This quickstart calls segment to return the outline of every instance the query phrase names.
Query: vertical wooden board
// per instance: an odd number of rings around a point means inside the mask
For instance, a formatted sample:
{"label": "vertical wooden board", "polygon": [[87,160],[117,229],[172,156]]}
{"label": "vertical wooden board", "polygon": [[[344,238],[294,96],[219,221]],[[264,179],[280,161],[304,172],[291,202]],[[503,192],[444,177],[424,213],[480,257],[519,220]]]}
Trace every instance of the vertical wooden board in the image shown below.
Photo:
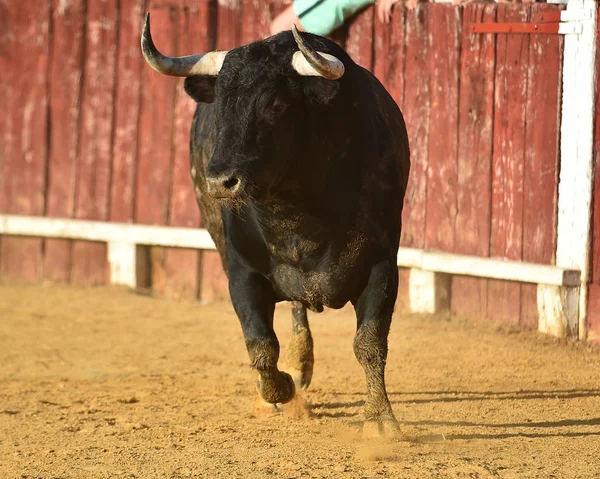
{"label": "vertical wooden board", "polygon": [[600,284],[589,284],[588,289],[588,304],[587,327],[587,342],[600,343]]}
{"label": "vertical wooden board", "polygon": [[[53,15],[52,56],[50,68],[50,85],[49,92],[50,106],[50,146],[48,166],[48,184],[46,193],[47,215],[57,217],[72,217],[75,211],[75,194],[77,167],[77,152],[79,136],[81,89],[81,82],[83,70],[85,10],[84,0],[53,0]],[[71,240],[47,239],[45,243],[43,272],[44,278],[54,281],[68,282],[70,278],[71,268]]]}
{"label": "vertical wooden board", "polygon": [[410,268],[399,268],[399,279],[398,294],[395,305],[395,312],[400,313],[411,313],[410,300],[409,288],[410,274]]}
{"label": "vertical wooden board", "polygon": [[[138,135],[138,155],[136,171],[135,202],[135,219],[137,223],[160,225],[167,224],[169,201],[169,189],[171,182],[173,118],[175,91],[176,85],[182,81],[178,78],[168,77],[154,71],[148,66],[144,64],[141,75],[142,89]],[[175,11],[168,9],[155,9],[150,12],[154,41],[157,47],[167,55],[176,55],[175,37],[177,25]]]}
{"label": "vertical wooden board", "polygon": [[270,16],[272,20],[278,15],[290,5],[292,4],[292,0],[268,0],[267,3],[269,4]]}
{"label": "vertical wooden board", "polygon": [[413,10],[406,10],[405,29],[405,43],[404,92],[403,102],[401,107],[406,121],[411,152],[411,171],[404,203],[403,216],[403,228],[401,242],[402,246],[424,248],[425,235],[426,198],[427,184],[429,125],[431,108],[429,58],[430,47],[429,16],[434,5],[421,3]]}
{"label": "vertical wooden board", "polygon": [[487,311],[487,290],[488,284],[487,279],[464,276],[452,276],[451,301],[450,307],[452,311],[462,316],[472,318],[482,318],[486,317]]}
{"label": "vertical wooden board", "polygon": [[[531,34],[529,38],[529,59],[526,112],[525,141],[523,227],[523,260],[536,263],[552,264],[556,247],[557,196],[560,125],[561,79],[563,40],[559,35]],[[522,285],[521,298],[521,325],[536,330],[538,321],[537,304],[537,288],[533,285]],[[560,6],[534,3],[531,7],[531,16],[535,18],[546,12],[560,11]]]}
{"label": "vertical wooden board", "polygon": [[[48,75],[50,36],[50,5],[48,1],[40,1],[35,7],[19,2],[4,2],[0,10],[0,72],[1,77],[0,100],[2,107],[0,127],[0,212],[5,213],[33,215],[43,215],[45,208],[45,178],[47,158],[47,137]],[[7,276],[21,277],[32,281],[40,279],[42,266],[42,240],[38,238],[4,237],[1,244],[0,261],[0,271]]]}
{"label": "vertical wooden board", "polygon": [[[596,87],[595,108],[594,131],[594,143],[593,147],[594,155],[594,174],[593,197],[592,222],[591,228],[592,240],[592,244],[591,261],[588,294],[588,309],[586,329],[588,341],[600,342],[600,45],[597,45],[596,54]],[[600,21],[598,24],[598,38],[600,38]]]}
{"label": "vertical wooden board", "polygon": [[[182,79],[163,76],[144,64],[141,77],[143,86],[138,134],[138,156],[136,170],[135,205],[135,218],[137,223],[164,225],[168,223],[168,218],[172,172],[173,117],[176,86]],[[154,41],[158,48],[168,55],[177,55],[176,40],[178,11],[171,9],[160,9],[151,9],[151,18]],[[165,278],[164,251],[157,251],[162,248],[152,248],[152,286],[160,294],[164,293]]]}
{"label": "vertical wooden board", "polygon": [[218,301],[229,299],[228,279],[223,269],[219,254],[215,251],[205,251],[202,256],[201,269],[200,298],[203,302]]}
{"label": "vertical wooden board", "polygon": [[[88,3],[86,25],[86,45],[81,112],[80,142],[77,177],[75,214],[77,218],[91,220],[108,220],[113,127],[119,11],[118,10],[119,0],[99,0]],[[92,242],[74,241],[71,279],[77,284],[102,284],[108,281],[108,269],[106,244]]]}
{"label": "vertical wooden board", "polygon": [[374,18],[374,6],[368,6],[356,14],[349,23],[348,30],[348,36],[346,40],[346,51],[356,63],[369,70],[373,70],[373,40]]}
{"label": "vertical wooden board", "polygon": [[227,50],[232,49],[241,45],[242,17],[241,12],[242,0],[218,0],[217,27],[216,33],[217,37],[216,46],[218,50]]}
{"label": "vertical wooden board", "polygon": [[[190,173],[189,141],[190,137],[190,127],[196,104],[185,92],[181,81],[176,90],[175,113],[174,121],[172,182],[170,202],[169,224],[173,226],[200,227],[200,213],[197,205]],[[198,296],[200,275],[199,264],[200,251],[183,249],[168,249],[165,253],[165,292],[169,297],[192,299]],[[198,8],[180,13],[178,33],[178,55],[186,55],[209,50],[212,39],[208,37],[209,7],[207,2],[198,3]]]}
{"label": "vertical wooden board", "polygon": [[385,24],[376,19],[374,21],[374,64],[373,71],[375,75],[385,87],[396,102],[401,108],[404,90],[405,58],[404,32],[405,28],[405,7],[403,3],[397,3],[393,9],[390,24]]}
{"label": "vertical wooden board", "polygon": [[[591,266],[589,274],[589,281],[596,284],[600,284],[600,45],[597,45],[596,52],[596,84],[594,130],[594,142],[593,146],[594,158],[594,177],[593,200],[592,223],[592,253]],[[600,22],[598,22],[598,37],[600,37]]]}
{"label": "vertical wooden board", "polygon": [[[457,213],[455,225],[455,253],[488,256],[490,247],[491,199],[492,131],[494,106],[495,35],[475,35],[469,32],[468,27],[469,23],[494,22],[496,18],[496,6],[491,4],[469,4],[464,7],[461,48],[458,142]],[[452,310],[462,315],[470,317],[485,317],[487,313],[487,279],[457,276],[452,280]]]}
{"label": "vertical wooden board", "polygon": [[141,79],[141,70],[144,63],[139,47],[142,18],[144,11],[144,0],[121,0],[121,19],[119,28],[118,45],[117,74],[115,113],[115,120],[113,138],[112,173],[110,187],[110,208],[109,217],[111,221],[122,222],[130,222],[134,220],[135,202],[135,176],[138,142],[138,127],[142,86]]}
{"label": "vertical wooden board", "polygon": [[[519,260],[522,259],[523,245],[523,229],[525,134],[529,45],[529,35],[507,34],[498,36],[496,43],[495,110],[494,114],[492,176],[492,210],[490,256]],[[488,284],[488,317],[513,323],[519,323],[521,301],[520,284],[516,283],[490,280]],[[529,8],[522,5],[503,4],[498,6],[498,13],[497,17],[499,22],[526,22],[528,18]]]}
{"label": "vertical wooden board", "polygon": [[246,0],[242,6],[242,21],[240,38],[241,44],[248,44],[252,42],[266,38],[270,35],[271,13],[270,2],[263,0]]}
{"label": "vertical wooden board", "polygon": [[461,19],[460,15],[461,9],[445,4],[433,4],[431,8],[431,15],[429,19],[429,30],[431,38],[429,57],[430,67],[430,114],[428,146],[428,158],[425,218],[425,248],[451,252],[455,249],[455,225],[457,212],[458,142],[459,65]]}
{"label": "vertical wooden board", "polygon": [[[559,155],[562,48],[563,39],[558,35],[550,35],[534,34],[529,36],[529,45],[528,92],[526,108],[524,183],[526,187],[524,198],[523,235],[527,240],[523,243],[523,260],[539,263],[551,264],[556,246],[555,232],[556,221],[557,174]],[[559,10],[555,5],[536,4],[531,6],[533,15]]]}
{"label": "vertical wooden board", "polygon": [[527,329],[537,330],[539,319],[537,299],[537,284],[521,284],[521,307],[519,324],[523,327]]}

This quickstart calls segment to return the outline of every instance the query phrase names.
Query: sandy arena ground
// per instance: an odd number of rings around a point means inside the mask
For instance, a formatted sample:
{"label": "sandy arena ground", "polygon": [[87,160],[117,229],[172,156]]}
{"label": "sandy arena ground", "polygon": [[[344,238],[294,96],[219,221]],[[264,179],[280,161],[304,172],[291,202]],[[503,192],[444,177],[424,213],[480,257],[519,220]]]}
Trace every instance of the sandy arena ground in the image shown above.
{"label": "sandy arena ground", "polygon": [[[135,294],[119,288],[80,289],[55,286],[12,286],[5,280],[0,286],[0,479],[56,478],[303,478],[600,478],[600,350],[587,346],[554,340],[485,323],[479,324],[447,316],[396,315],[392,328],[387,383],[395,413],[404,426],[399,442],[364,441],[359,434],[364,396],[364,376],[351,351],[355,323],[351,308],[311,316],[316,348],[315,372],[311,388],[303,395],[311,414],[266,416],[253,409],[255,374],[251,371],[238,322],[229,304],[177,303]],[[276,324],[282,346],[290,336],[289,306],[278,307]],[[302,412],[299,401],[292,411]]]}

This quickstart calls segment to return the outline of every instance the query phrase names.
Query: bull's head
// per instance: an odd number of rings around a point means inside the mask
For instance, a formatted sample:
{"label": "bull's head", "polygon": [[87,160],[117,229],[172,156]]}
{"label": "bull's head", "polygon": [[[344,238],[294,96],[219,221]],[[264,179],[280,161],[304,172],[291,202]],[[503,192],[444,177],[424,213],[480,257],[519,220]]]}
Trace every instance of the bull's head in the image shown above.
{"label": "bull's head", "polygon": [[229,51],[215,51],[182,57],[165,57],[153,45],[147,14],[141,40],[142,50],[147,63],[158,72],[173,76],[186,77],[185,91],[198,102],[214,103],[218,135],[215,150],[206,171],[207,191],[215,197],[231,199],[246,194],[254,196],[266,195],[281,186],[284,178],[293,174],[294,166],[307,141],[307,130],[319,126],[307,122],[323,120],[323,115],[316,112],[327,108],[337,95],[340,87],[337,81],[345,74],[344,63],[334,55],[316,51],[294,27],[291,35],[285,32],[265,40]]}

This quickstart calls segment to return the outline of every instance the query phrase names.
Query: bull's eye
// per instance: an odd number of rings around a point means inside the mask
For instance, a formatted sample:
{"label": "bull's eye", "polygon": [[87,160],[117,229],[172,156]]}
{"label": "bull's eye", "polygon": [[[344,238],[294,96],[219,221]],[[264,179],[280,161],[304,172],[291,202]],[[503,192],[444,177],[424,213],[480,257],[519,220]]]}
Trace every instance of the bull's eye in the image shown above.
{"label": "bull's eye", "polygon": [[287,104],[281,100],[277,98],[273,103],[271,110],[272,109],[273,114],[278,115],[282,114],[287,108]]}

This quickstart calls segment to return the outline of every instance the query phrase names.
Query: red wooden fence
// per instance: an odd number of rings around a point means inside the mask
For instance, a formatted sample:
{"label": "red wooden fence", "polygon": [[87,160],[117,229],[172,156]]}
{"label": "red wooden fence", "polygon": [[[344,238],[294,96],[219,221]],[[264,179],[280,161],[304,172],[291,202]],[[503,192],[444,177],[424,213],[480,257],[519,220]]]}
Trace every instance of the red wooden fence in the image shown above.
{"label": "red wooden fence", "polygon": [[[9,1],[0,14],[0,69],[2,73],[0,101],[5,111],[0,118],[0,212],[180,226],[202,226],[188,172],[188,137],[194,102],[184,94],[181,80],[158,75],[143,63],[138,44],[143,11],[151,10],[156,45],[168,55],[183,55],[214,48],[227,49],[267,36],[270,19],[288,3],[282,0],[265,1],[151,0],[40,0],[35,6]],[[556,188],[562,40],[558,35],[470,34],[468,23],[484,21],[526,21],[559,6],[474,3],[460,8],[446,4],[422,4],[410,11],[400,2],[394,9],[391,25],[380,24],[370,7],[334,35],[358,63],[374,71],[402,108],[408,125],[413,165],[405,205],[402,245],[452,252],[551,263],[555,248]],[[35,280],[47,279],[84,284],[99,284],[107,281],[106,246],[79,241],[3,238],[0,249],[1,274]],[[158,248],[139,248],[147,272],[145,284],[168,296],[209,299],[227,296],[227,288],[216,253]],[[536,325],[535,286],[465,277],[453,280],[453,309],[459,313],[516,321],[525,326]],[[593,279],[600,286],[599,273]]]}

